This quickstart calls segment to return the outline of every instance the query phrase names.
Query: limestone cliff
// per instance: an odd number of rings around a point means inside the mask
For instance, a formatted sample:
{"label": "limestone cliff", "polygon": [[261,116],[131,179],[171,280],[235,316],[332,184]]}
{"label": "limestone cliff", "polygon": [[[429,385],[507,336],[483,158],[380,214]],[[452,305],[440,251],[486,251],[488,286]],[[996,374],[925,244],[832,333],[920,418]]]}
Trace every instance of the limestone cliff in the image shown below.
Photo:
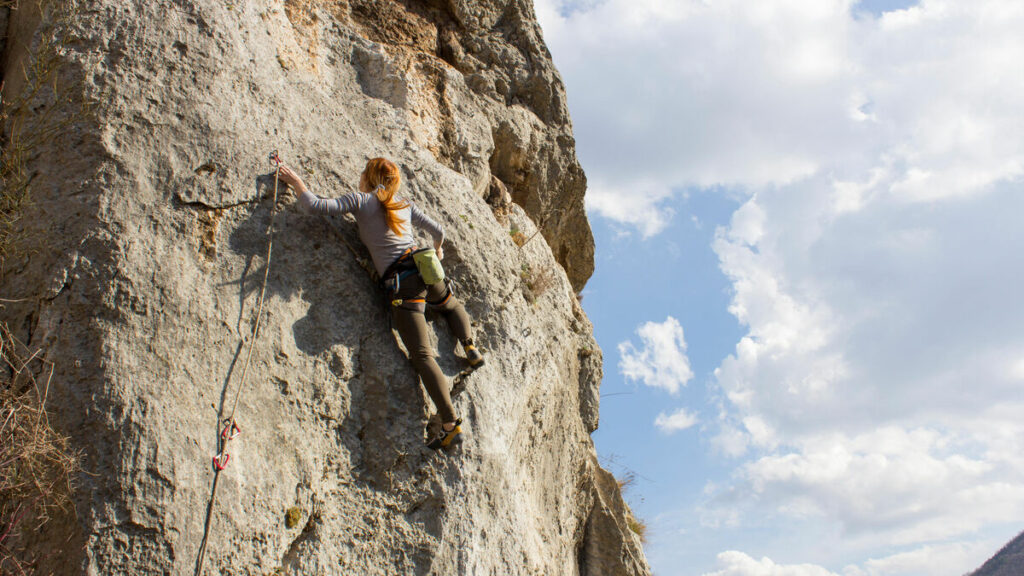
{"label": "limestone cliff", "polygon": [[[242,435],[231,443],[232,459],[219,478],[205,560],[206,574],[437,574],[634,575],[650,573],[614,479],[598,465],[590,434],[596,427],[601,355],[576,295],[593,270],[593,243],[582,205],[585,179],[577,162],[563,87],[544,45],[529,0],[159,0],[23,0],[10,14],[4,54],[5,153],[31,194],[13,226],[26,249],[5,256],[0,283],[4,321],[56,365],[48,401],[54,425],[86,453],[73,516],[52,523],[31,544],[46,553],[41,570],[64,574],[193,574],[210,502],[220,423],[242,382],[240,371],[251,342],[254,354],[237,410]],[[298,213],[289,194],[273,203],[273,172],[266,155],[273,149],[302,170],[315,193],[331,197],[351,190],[367,158],[384,155],[403,167],[404,192],[447,228],[445,265],[476,324],[488,364],[460,381],[453,399],[470,432],[463,447],[440,455],[422,447],[430,405],[385,319],[378,290],[358,261],[365,256],[350,220],[330,222]],[[440,322],[435,324],[440,364],[450,376],[462,370],[457,345]],[[272,218],[273,252],[259,338],[251,339]]]}

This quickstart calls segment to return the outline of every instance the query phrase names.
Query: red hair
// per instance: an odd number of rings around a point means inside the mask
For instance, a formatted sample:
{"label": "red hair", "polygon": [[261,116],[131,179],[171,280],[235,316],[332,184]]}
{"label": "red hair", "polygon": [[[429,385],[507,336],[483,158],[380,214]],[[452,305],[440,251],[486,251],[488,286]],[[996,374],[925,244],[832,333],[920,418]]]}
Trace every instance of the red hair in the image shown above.
{"label": "red hair", "polygon": [[408,207],[409,203],[405,201],[399,201],[394,198],[401,184],[400,173],[397,166],[392,162],[384,158],[374,158],[369,160],[362,174],[361,181],[366,191],[373,191],[385,210],[385,216],[388,227],[392,232],[399,236],[403,234],[405,220],[399,217],[397,211]]}

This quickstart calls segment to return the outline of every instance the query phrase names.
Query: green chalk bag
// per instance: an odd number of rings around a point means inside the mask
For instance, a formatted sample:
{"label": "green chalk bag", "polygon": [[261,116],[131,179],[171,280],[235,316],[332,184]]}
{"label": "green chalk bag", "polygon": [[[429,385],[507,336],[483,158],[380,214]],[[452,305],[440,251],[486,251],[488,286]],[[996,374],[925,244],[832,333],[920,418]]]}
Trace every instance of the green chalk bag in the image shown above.
{"label": "green chalk bag", "polygon": [[445,276],[441,263],[437,256],[436,251],[432,248],[427,248],[414,253],[413,258],[420,275],[426,285],[430,285],[435,284],[444,280]]}

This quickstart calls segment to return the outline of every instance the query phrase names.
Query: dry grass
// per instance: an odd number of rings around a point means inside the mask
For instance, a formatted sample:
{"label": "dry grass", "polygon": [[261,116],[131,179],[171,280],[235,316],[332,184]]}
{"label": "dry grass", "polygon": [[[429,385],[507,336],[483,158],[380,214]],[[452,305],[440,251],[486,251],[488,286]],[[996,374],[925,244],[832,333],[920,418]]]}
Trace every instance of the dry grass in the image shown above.
{"label": "dry grass", "polygon": [[518,247],[522,247],[528,240],[528,238],[518,227],[513,224],[509,232],[510,235],[513,241]]}
{"label": "dry grass", "polygon": [[643,521],[638,519],[629,511],[626,518],[627,527],[638,536],[642,545],[647,543],[646,535],[647,531],[647,526]]}
{"label": "dry grass", "polygon": [[57,512],[72,512],[71,498],[74,478],[81,469],[79,454],[71,448],[68,437],[59,434],[51,427],[45,407],[54,365],[44,359],[41,350],[30,351],[11,334],[6,324],[0,323],[0,444],[0,574],[29,574],[37,558],[24,548],[24,535],[39,531]]}
{"label": "dry grass", "polygon": [[[72,481],[81,469],[79,454],[72,450],[68,438],[53,430],[45,408],[54,366],[44,358],[43,350],[31,350],[15,338],[5,323],[0,322],[0,574],[33,574],[39,557],[26,549],[26,536],[37,532],[56,515],[71,512]],[[65,0],[45,0],[32,8],[42,10],[44,24],[34,53],[22,70],[7,70],[6,75],[22,74],[26,81],[20,93],[0,103],[0,261],[0,278],[5,272],[3,265],[12,257],[31,253],[31,240],[26,236],[20,223],[31,203],[29,160],[81,118],[85,111],[81,106],[75,113],[62,112],[64,101],[71,93],[71,87],[57,85],[57,77],[67,39],[64,30],[77,9],[76,2]],[[0,0],[0,8],[20,9],[17,0]]]}
{"label": "dry grass", "polygon": [[[626,505],[626,524],[628,528],[638,536],[642,544],[647,544],[647,526],[645,522],[634,515],[631,509]],[[622,494],[636,486],[637,476],[633,471],[628,470],[621,476],[616,476],[616,481]]]}
{"label": "dry grass", "polygon": [[535,269],[528,264],[523,264],[521,268],[520,277],[522,281],[523,292],[526,299],[530,304],[535,304],[538,299],[554,285],[555,281],[555,275],[551,267],[546,266],[539,269]]}
{"label": "dry grass", "polygon": [[636,474],[632,471],[628,470],[621,476],[616,476],[616,481],[621,492],[624,492],[636,485]]}

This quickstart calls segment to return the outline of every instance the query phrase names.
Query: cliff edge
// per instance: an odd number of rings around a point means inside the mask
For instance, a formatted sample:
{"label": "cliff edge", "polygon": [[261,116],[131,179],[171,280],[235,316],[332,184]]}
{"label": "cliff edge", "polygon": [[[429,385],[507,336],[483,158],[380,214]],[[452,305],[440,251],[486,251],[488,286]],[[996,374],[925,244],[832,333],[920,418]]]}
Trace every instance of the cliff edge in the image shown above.
{"label": "cliff edge", "polygon": [[[23,342],[44,352],[55,368],[47,401],[53,425],[83,450],[85,473],[78,480],[74,511],[26,541],[42,558],[39,570],[61,574],[192,574],[204,539],[206,574],[639,575],[650,573],[614,478],[599,467],[590,434],[597,428],[601,354],[576,295],[593,271],[593,241],[583,208],[584,176],[576,159],[563,86],[546,50],[529,1],[259,0],[23,0],[10,14],[3,57],[4,147],[5,185],[22,184],[30,200],[14,212],[10,232],[23,249],[7,251],[0,272],[4,320]],[[403,192],[446,228],[445,266],[473,320],[488,363],[458,380],[452,401],[467,421],[467,441],[451,453],[434,453],[423,446],[432,407],[387,323],[379,291],[359,261],[366,257],[351,219],[329,221],[300,213],[283,189],[275,205],[271,150],[302,171],[315,194],[333,197],[352,190],[368,157],[387,156],[403,168]],[[241,435],[230,444],[231,459],[215,484],[211,460],[236,393]],[[458,345],[441,322],[433,322],[440,367],[453,378],[463,369]],[[272,223],[273,246],[259,336],[252,338]],[[243,383],[241,371],[251,344],[253,359]]]}

